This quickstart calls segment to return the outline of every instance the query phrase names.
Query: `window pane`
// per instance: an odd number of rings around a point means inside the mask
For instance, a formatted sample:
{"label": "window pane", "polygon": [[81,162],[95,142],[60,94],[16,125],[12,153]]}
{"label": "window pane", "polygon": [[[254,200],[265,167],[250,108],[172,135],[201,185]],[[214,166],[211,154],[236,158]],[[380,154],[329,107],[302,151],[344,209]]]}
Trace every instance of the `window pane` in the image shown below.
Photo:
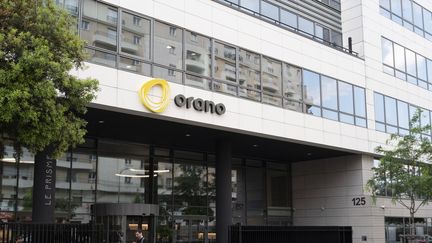
{"label": "window pane", "polygon": [[231,46],[226,45],[221,43],[215,42],[215,53],[214,76],[219,79],[234,82],[236,82],[236,48]]}
{"label": "window pane", "polygon": [[159,22],[155,22],[154,25],[155,30],[154,31],[154,62],[175,68],[180,69],[182,68],[182,29]]}
{"label": "window pane", "polygon": [[405,48],[406,60],[407,73],[413,76],[416,76],[416,60],[415,53]]}
{"label": "window pane", "polygon": [[185,77],[185,83],[186,85],[195,87],[203,89],[210,90],[210,85],[211,81],[208,79],[192,75],[188,74],[186,74]]}
{"label": "window pane", "polygon": [[391,0],[391,9],[392,13],[393,13],[399,16],[402,16],[402,11],[401,0]]}
{"label": "window pane", "polygon": [[430,112],[428,110],[422,109],[421,117],[420,118],[421,122],[421,126],[425,126],[430,125]]}
{"label": "window pane", "polygon": [[396,68],[402,71],[405,71],[405,61],[404,48],[399,45],[395,43],[394,44],[394,48],[395,66]]}
{"label": "window pane", "polygon": [[241,6],[249,10],[259,13],[259,1],[257,0],[241,0],[240,3]]}
{"label": "window pane", "polygon": [[101,3],[89,0],[84,1],[83,15],[83,19],[81,25],[81,30],[80,34],[82,39],[86,40],[88,45],[102,48],[113,51],[117,51],[117,9]]}
{"label": "window pane", "polygon": [[392,42],[384,38],[382,38],[382,55],[383,63],[393,67],[394,66],[393,53],[393,46]]}
{"label": "window pane", "polygon": [[354,113],[353,109],[353,86],[349,84],[343,82],[339,82],[338,84],[339,90],[339,110],[346,113],[352,114]]}
{"label": "window pane", "polygon": [[239,52],[239,84],[244,87],[256,89],[261,90],[260,71],[260,55],[255,53],[240,49]]}
{"label": "window pane", "polygon": [[263,103],[265,103],[277,106],[282,106],[282,98],[276,96],[263,93],[262,98]]}
{"label": "window pane", "polygon": [[410,21],[412,24],[412,4],[411,0],[402,0],[403,16],[404,19]]}
{"label": "window pane", "polygon": [[304,102],[307,106],[312,105],[317,105],[319,106],[321,104],[320,99],[320,78],[318,74],[310,71],[304,70],[303,72],[304,84],[304,88],[303,92]]}
{"label": "window pane", "polygon": [[355,115],[357,116],[366,117],[366,110],[365,91],[363,88],[357,87],[354,86],[354,92],[355,110]]}
{"label": "window pane", "polygon": [[417,77],[423,80],[427,80],[426,60],[423,56],[416,54],[417,68]]}
{"label": "window pane", "polygon": [[284,63],[283,66],[283,86],[284,90],[283,91],[283,95],[288,98],[291,99],[298,101],[301,101],[302,83],[302,72],[300,68],[292,66],[288,64]]}
{"label": "window pane", "polygon": [[279,8],[275,6],[272,4],[268,3],[264,1],[262,1],[261,4],[261,14],[265,16],[275,20],[279,20]]}
{"label": "window pane", "polygon": [[413,2],[413,10],[414,20],[414,24],[420,28],[423,29],[423,22],[422,11],[422,7],[419,5]]}
{"label": "window pane", "polygon": [[[332,109],[337,110],[337,81],[334,79],[322,75],[321,78],[322,101],[322,106],[328,108]],[[323,114],[324,116],[324,111]]]}
{"label": "window pane", "polygon": [[116,55],[99,51],[88,49],[86,49],[86,51],[89,55],[89,59],[88,60],[95,63],[104,65],[112,67],[116,67]]}
{"label": "window pane", "polygon": [[233,95],[237,95],[237,87],[233,85],[222,83],[223,82],[212,81],[212,89],[215,91],[229,94]]}
{"label": "window pane", "polygon": [[148,76],[150,76],[151,71],[150,73],[151,68],[150,64],[145,63],[140,61],[122,57],[120,57],[119,69],[120,68],[129,71],[135,72],[141,74]]}
{"label": "window pane", "polygon": [[297,15],[294,14],[290,12],[283,9],[281,9],[280,15],[280,20],[281,22],[294,28],[297,28]]}
{"label": "window pane", "polygon": [[409,117],[408,108],[408,104],[404,102],[398,100],[397,102],[398,110],[398,117],[399,127],[406,128],[408,129],[409,127]]}
{"label": "window pane", "polygon": [[175,69],[171,69],[155,66],[153,66],[153,77],[158,78],[165,79],[168,81],[174,82],[177,83],[182,83],[182,73],[174,70]]}
{"label": "window pane", "polygon": [[384,100],[382,95],[377,93],[374,93],[374,100],[375,116],[375,120],[381,122],[385,122],[384,113]]}
{"label": "window pane", "polygon": [[380,0],[379,3],[380,1],[380,6],[386,9],[390,10],[390,0]]}
{"label": "window pane", "polygon": [[427,71],[429,83],[432,83],[432,61],[429,59],[427,59]]}
{"label": "window pane", "polygon": [[311,21],[306,19],[299,16],[298,19],[298,23],[299,27],[298,28],[302,31],[303,34],[308,33],[306,34],[314,35],[314,23]]}
{"label": "window pane", "polygon": [[273,59],[268,58],[263,56],[262,61],[262,81],[263,91],[268,92],[274,94],[281,95],[281,72],[282,66],[281,68],[281,63]]}
{"label": "window pane", "polygon": [[340,121],[346,123],[350,124],[354,124],[354,116],[341,113],[340,114]]}
{"label": "window pane", "polygon": [[127,13],[123,12],[122,17],[122,26],[121,51],[129,54],[141,57],[148,60],[150,59],[150,21],[146,19]]}
{"label": "window pane", "polygon": [[186,71],[205,76],[209,77],[211,74],[211,42],[209,38],[205,37],[189,31],[185,31],[185,41],[186,55],[185,59]]}
{"label": "window pane", "polygon": [[337,112],[325,109],[323,109],[322,114],[323,117],[326,118],[334,120],[336,120],[337,122],[338,118],[338,114]]}
{"label": "window pane", "polygon": [[331,34],[331,42],[336,45],[338,46],[342,46],[342,34],[336,31],[333,31],[332,29]]}
{"label": "window pane", "polygon": [[432,13],[429,11],[425,9],[423,9],[423,13],[424,25],[425,31],[426,31],[432,34]]}
{"label": "window pane", "polygon": [[397,118],[396,113],[397,115],[396,104],[396,100],[392,98],[386,96],[384,99],[385,101],[385,107],[386,123],[388,124],[397,126]]}
{"label": "window pane", "polygon": [[251,90],[244,88],[239,88],[239,96],[242,97],[258,101],[261,101],[261,93],[257,91]]}

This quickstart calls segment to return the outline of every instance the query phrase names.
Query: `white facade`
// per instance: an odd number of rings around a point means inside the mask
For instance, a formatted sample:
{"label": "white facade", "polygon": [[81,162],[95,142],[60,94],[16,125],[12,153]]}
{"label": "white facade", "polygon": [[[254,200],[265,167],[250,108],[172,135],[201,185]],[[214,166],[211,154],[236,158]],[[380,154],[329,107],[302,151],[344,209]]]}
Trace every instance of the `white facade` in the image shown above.
{"label": "white facade", "polygon": [[[375,130],[374,91],[400,100],[426,108],[432,107],[432,97],[431,92],[382,72],[381,37],[383,36],[432,60],[432,42],[417,35],[380,14],[378,1],[362,0],[341,0],[341,9],[343,40],[346,41],[349,36],[353,38],[353,50],[359,53],[359,57],[352,56],[269,23],[263,21],[210,0],[106,0],[111,4],[128,9],[249,50],[362,87],[366,88],[367,128],[360,127],[223,94],[169,82],[171,89],[171,102],[167,110],[160,114],[151,113],[141,104],[138,93],[141,85],[152,78],[90,63],[87,69],[72,72],[81,78],[92,77],[100,81],[100,90],[93,106],[111,109],[157,119],[167,120],[253,135],[279,140],[349,151],[359,155],[330,159],[294,163],[292,168],[294,220],[294,225],[326,225],[353,226],[353,242],[362,242],[362,236],[367,236],[367,242],[385,243],[384,216],[408,216],[408,211],[391,203],[390,199],[380,198],[373,205],[370,193],[365,190],[366,181],[371,175],[375,147],[385,142],[389,135]],[[225,115],[208,114],[175,106],[173,99],[175,95],[181,93],[187,97],[191,96],[224,103],[227,109]],[[416,216],[423,217],[432,215],[432,206],[425,206]],[[365,196],[366,204],[361,206],[354,206],[352,199]],[[418,0],[417,3],[432,11],[432,2],[425,0]],[[153,95],[157,98],[161,95],[156,91]]]}

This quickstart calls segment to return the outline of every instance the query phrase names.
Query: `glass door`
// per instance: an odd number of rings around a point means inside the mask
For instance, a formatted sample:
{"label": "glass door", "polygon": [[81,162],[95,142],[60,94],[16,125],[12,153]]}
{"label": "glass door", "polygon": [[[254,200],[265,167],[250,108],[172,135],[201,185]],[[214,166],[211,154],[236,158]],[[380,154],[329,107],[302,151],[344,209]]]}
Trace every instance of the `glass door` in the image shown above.
{"label": "glass door", "polygon": [[198,216],[197,217],[179,218],[175,219],[175,228],[174,232],[173,243],[208,243],[207,221],[206,217]]}

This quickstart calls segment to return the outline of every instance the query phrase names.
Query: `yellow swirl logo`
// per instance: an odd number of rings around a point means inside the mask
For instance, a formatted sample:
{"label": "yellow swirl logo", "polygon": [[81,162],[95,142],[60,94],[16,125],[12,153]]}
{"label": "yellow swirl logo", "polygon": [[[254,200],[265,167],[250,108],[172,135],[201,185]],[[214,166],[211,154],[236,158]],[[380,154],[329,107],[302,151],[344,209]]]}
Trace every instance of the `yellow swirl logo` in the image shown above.
{"label": "yellow swirl logo", "polygon": [[[139,93],[141,101],[146,108],[153,112],[159,113],[164,111],[167,107],[169,104],[170,89],[168,84],[166,80],[160,79],[152,79],[141,86]],[[162,91],[162,95],[160,101],[154,101],[149,97],[149,93],[152,88],[157,85],[161,86]]]}

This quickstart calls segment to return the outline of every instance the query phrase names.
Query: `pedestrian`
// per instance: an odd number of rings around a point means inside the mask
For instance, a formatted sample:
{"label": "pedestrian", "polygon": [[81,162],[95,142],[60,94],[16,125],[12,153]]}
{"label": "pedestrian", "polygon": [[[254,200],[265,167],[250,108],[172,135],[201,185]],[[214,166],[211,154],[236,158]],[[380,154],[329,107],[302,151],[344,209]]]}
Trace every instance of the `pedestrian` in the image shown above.
{"label": "pedestrian", "polygon": [[143,232],[141,230],[137,230],[135,234],[136,238],[136,241],[132,242],[133,243],[146,243],[145,239],[143,235]]}

